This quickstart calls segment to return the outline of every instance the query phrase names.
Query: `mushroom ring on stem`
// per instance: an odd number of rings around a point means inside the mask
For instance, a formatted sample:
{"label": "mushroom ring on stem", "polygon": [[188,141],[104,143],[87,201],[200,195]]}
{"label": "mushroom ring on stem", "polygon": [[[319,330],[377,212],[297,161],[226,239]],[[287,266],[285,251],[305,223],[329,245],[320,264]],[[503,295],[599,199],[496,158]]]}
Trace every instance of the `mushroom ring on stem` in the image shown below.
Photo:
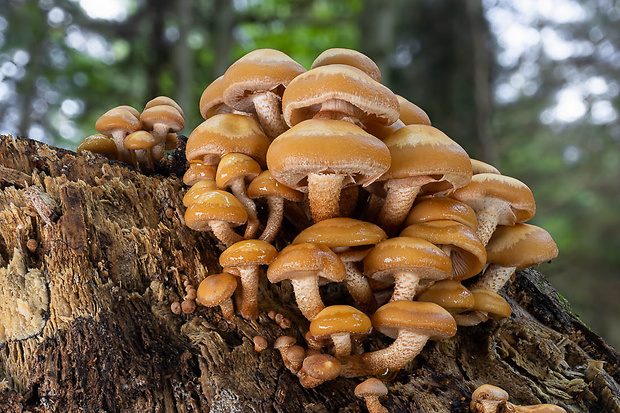
{"label": "mushroom ring on stem", "polygon": [[316,222],[338,216],[340,211],[340,193],[343,187],[354,185],[367,185],[373,182],[389,169],[390,161],[389,150],[380,140],[365,132],[360,128],[348,122],[333,120],[307,120],[291,128],[273,141],[267,152],[267,166],[276,180],[292,188],[308,193],[312,217]]}
{"label": "mushroom ring on stem", "polygon": [[420,353],[428,340],[443,339],[451,337],[456,333],[457,326],[453,317],[444,309],[438,305],[431,303],[408,301],[394,301],[380,307],[371,317],[373,328],[395,340],[391,345],[383,349],[357,355],[353,355],[343,367],[341,375],[347,377],[370,376],[402,368]]}

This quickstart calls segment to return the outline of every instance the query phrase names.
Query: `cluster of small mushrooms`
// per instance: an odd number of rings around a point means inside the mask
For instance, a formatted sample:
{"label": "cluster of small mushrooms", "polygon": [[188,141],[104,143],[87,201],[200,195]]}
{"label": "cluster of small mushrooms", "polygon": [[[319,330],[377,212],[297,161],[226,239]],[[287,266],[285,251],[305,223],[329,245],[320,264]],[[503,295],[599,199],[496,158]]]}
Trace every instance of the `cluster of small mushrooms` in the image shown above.
{"label": "cluster of small mushrooms", "polygon": [[[205,120],[190,133],[185,152],[190,165],[182,180],[190,187],[183,199],[186,225],[195,231],[211,231],[226,247],[219,260],[224,272],[207,276],[194,291],[189,286],[187,300],[209,307],[219,306],[225,320],[233,320],[236,308],[241,317],[252,320],[258,318],[260,266],[267,266],[266,276],[271,283],[291,283],[299,310],[309,322],[304,348],[291,336],[281,336],[272,346],[280,351],[286,367],[298,376],[302,385],[310,389],[337,377],[371,377],[356,388],[356,395],[365,398],[370,412],[387,411],[377,400],[388,392],[384,384],[378,379],[401,369],[421,352],[428,340],[451,338],[460,326],[472,326],[488,320],[510,317],[511,307],[497,291],[519,270],[557,257],[557,245],[544,229],[524,223],[535,215],[535,203],[531,190],[519,180],[501,174],[495,167],[470,158],[462,147],[435,127],[422,109],[382,85],[380,70],[369,57],[350,49],[329,49],[316,58],[309,71],[279,50],[261,49],[244,55],[203,91],[199,110]],[[130,108],[115,108],[98,121],[96,129],[112,138],[119,157],[149,170],[182,122],[182,112],[172,100],[156,97],[161,114],[146,119],[150,103],[142,114],[131,114]],[[328,283],[343,283],[355,305],[324,305],[319,287]],[[285,215],[299,231],[292,243],[278,252],[273,245]],[[152,130],[152,147],[128,149],[129,132],[140,129]],[[380,333],[394,339],[388,347],[364,352],[364,337]],[[129,128],[104,117],[114,111],[123,111],[122,119],[134,125]],[[257,352],[269,346],[264,337],[254,339]],[[268,210],[266,219],[258,212]]]}

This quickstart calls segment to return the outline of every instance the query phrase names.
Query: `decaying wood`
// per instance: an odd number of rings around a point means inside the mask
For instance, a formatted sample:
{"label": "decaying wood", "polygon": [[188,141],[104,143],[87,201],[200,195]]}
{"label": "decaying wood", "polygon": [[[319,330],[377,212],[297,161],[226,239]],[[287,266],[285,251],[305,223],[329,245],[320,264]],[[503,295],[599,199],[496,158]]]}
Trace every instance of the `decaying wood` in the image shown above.
{"label": "decaying wood", "polygon": [[[181,176],[186,166],[181,150],[173,154],[159,174],[147,177],[124,165],[91,154],[79,155],[22,138],[0,136],[0,279],[11,277],[13,288],[0,288],[0,311],[22,299],[23,318],[38,311],[45,323],[22,338],[11,326],[0,346],[0,411],[82,411],[341,412],[366,412],[364,402],[354,396],[354,389],[363,379],[339,379],[307,391],[283,365],[279,353],[272,348],[273,341],[284,333],[295,336],[301,344],[308,324],[295,307],[290,285],[271,285],[262,277],[260,315],[256,322],[235,317],[231,324],[223,320],[218,309],[199,308],[194,314],[174,315],[169,308],[173,301],[182,299],[185,280],[196,286],[206,275],[221,271],[216,260],[223,247],[207,233],[197,233],[184,226]],[[562,299],[537,271],[530,269],[518,273],[515,281],[502,291],[514,310],[511,319],[461,329],[453,339],[429,343],[420,356],[401,371],[391,373],[388,397],[381,402],[392,412],[467,412],[472,390],[486,382],[506,389],[516,404],[556,403],[571,412],[620,412],[620,359],[618,354],[570,313]],[[46,288],[37,290],[48,299],[45,309],[30,308],[28,282],[30,270],[42,278]],[[328,305],[348,299],[342,289],[329,284],[322,292]],[[292,321],[293,328],[284,330],[266,316],[272,308]],[[271,348],[256,354],[252,340],[257,334],[267,339]],[[280,250],[294,233],[285,230],[276,244]],[[376,349],[381,338],[376,337],[365,346]],[[31,239],[38,241],[33,252],[26,245]]]}

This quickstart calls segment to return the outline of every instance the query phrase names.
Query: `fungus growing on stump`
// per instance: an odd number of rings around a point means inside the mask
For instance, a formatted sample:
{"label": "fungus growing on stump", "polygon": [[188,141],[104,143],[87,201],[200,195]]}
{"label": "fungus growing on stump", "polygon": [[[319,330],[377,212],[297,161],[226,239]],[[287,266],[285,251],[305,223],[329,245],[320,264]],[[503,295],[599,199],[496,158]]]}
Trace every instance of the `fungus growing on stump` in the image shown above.
{"label": "fungus growing on stump", "polygon": [[388,395],[388,390],[384,383],[376,378],[368,378],[357,386],[354,391],[356,396],[365,399],[366,405],[369,413],[388,413],[387,409],[381,405],[379,398]]}
{"label": "fungus growing on stump", "polygon": [[140,120],[129,110],[124,107],[116,107],[103,114],[95,123],[95,127],[98,132],[104,135],[112,137],[116,145],[121,161],[128,163],[132,161],[129,151],[124,147],[123,142],[125,138],[128,134],[136,131],[141,128]]}
{"label": "fungus growing on stump", "polygon": [[199,305],[209,307],[220,306],[224,320],[231,321],[234,316],[234,307],[231,298],[237,287],[237,280],[235,276],[229,273],[225,273],[216,274],[208,276],[199,284],[196,301]]}
{"label": "fungus growing on stump", "polygon": [[89,151],[104,156],[109,159],[114,160],[118,160],[119,156],[119,152],[113,139],[105,135],[99,133],[88,136],[78,146],[76,151],[79,155],[84,151]]}

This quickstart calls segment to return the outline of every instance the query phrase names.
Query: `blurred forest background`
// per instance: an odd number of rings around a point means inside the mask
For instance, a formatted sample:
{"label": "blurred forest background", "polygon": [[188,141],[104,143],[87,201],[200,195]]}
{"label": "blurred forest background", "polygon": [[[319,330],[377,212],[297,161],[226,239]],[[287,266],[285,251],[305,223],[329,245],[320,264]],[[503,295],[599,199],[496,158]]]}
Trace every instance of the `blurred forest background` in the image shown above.
{"label": "blurred forest background", "polygon": [[202,121],[197,107],[202,90],[237,58],[256,48],[278,48],[308,68],[317,54],[332,46],[358,49],[378,62],[386,85],[427,111],[434,125],[461,144],[471,156],[492,163],[504,173],[522,180],[532,188],[539,209],[532,222],[547,229],[558,243],[561,255],[552,263],[540,267],[585,323],[620,350],[620,118],[620,3],[616,0],[465,0],[461,1],[439,0],[202,0],[0,0],[0,133],[21,135],[71,149],[93,132],[96,118],[113,106],[125,103],[141,109],[149,99],[165,93],[181,104],[187,114],[185,136]]}

